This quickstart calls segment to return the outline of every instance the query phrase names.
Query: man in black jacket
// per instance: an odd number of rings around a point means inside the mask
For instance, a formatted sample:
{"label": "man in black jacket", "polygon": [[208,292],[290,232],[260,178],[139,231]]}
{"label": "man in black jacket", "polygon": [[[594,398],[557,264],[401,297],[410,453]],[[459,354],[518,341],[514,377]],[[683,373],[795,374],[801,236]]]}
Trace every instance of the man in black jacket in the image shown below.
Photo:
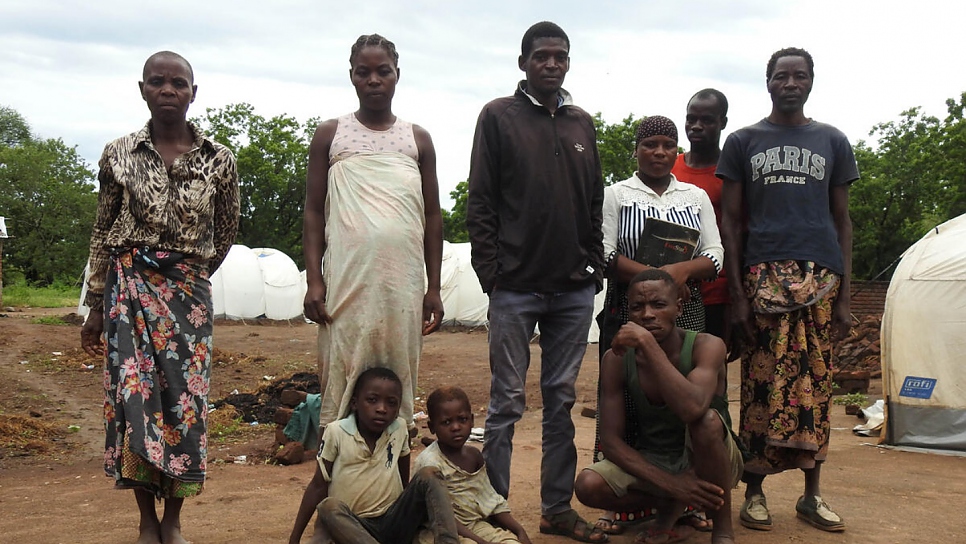
{"label": "man in black jacket", "polygon": [[476,127],[470,168],[467,221],[472,248],[472,262],[484,291],[489,295],[489,337],[491,377],[490,401],[485,427],[486,439],[483,451],[492,484],[499,493],[508,496],[513,431],[526,406],[525,380],[530,361],[530,340],[538,324],[542,354],[541,385],[543,400],[543,455],[541,467],[541,532],[566,535],[582,541],[603,542],[607,536],[580,518],[571,508],[576,462],[573,422],[569,413],[575,401],[575,382],[585,350],[593,311],[594,294],[600,289],[604,264],[601,226],[602,218],[603,182],[592,117],[573,104],[570,94],[560,87],[569,68],[569,38],[558,25],[543,21],[532,26],[523,36],[519,68],[527,74],[512,96],[496,99],[484,106]]}

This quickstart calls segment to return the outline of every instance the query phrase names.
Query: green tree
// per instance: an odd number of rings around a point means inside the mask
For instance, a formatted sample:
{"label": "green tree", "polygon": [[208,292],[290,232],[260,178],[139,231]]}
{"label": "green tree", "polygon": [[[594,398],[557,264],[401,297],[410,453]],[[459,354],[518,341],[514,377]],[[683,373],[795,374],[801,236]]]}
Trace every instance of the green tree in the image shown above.
{"label": "green tree", "polygon": [[91,229],[96,211],[97,202],[92,172],[73,147],[68,147],[61,139],[36,139],[30,136],[29,126],[15,111],[5,108],[0,114],[4,121],[11,118],[21,120],[8,132],[9,125],[4,124],[3,140],[0,144],[0,216],[5,216],[11,237],[4,245],[3,265],[17,269],[31,284],[46,285],[56,281],[75,282],[83,270],[87,258]]}
{"label": "green tree", "polygon": [[0,147],[14,147],[28,141],[32,138],[29,125],[26,120],[20,113],[13,109],[5,106],[0,106]]}
{"label": "green tree", "polygon": [[603,177],[606,185],[610,185],[630,177],[636,169],[636,163],[633,157],[634,151],[635,130],[641,119],[637,119],[631,114],[618,123],[608,124],[603,121],[601,113],[599,111],[593,118],[597,134],[597,143],[601,160]]}
{"label": "green tree", "polygon": [[458,183],[455,189],[448,194],[454,200],[454,205],[450,211],[442,210],[443,220],[443,235],[444,239],[452,243],[461,243],[468,242],[469,238],[466,226],[466,214],[468,190],[468,181],[463,181]]}
{"label": "green tree", "polygon": [[958,102],[953,98],[946,101],[948,113],[943,126],[940,148],[938,153],[943,159],[941,176],[947,183],[949,197],[944,200],[947,207],[946,214],[950,218],[966,213],[966,119],[964,115],[966,111],[966,91],[960,95]]}
{"label": "green tree", "polygon": [[919,108],[913,108],[902,113],[898,121],[891,121],[875,125],[869,135],[878,137],[878,147],[874,150],[861,141],[855,147],[856,157],[862,179],[850,189],[850,211],[853,222],[853,274],[859,278],[871,278],[887,268],[907,248],[931,228],[948,218],[949,183],[943,172],[947,158],[942,155],[944,126],[937,118],[924,115]]}
{"label": "green tree", "polygon": [[252,105],[241,103],[218,109],[209,108],[204,118],[197,120],[211,137],[233,150],[237,162],[241,208],[238,242],[253,247],[273,247],[288,254],[300,267],[304,267],[302,251],[302,222],[309,143],[319,120],[312,119],[301,125],[294,117],[283,115],[267,118],[255,113]]}

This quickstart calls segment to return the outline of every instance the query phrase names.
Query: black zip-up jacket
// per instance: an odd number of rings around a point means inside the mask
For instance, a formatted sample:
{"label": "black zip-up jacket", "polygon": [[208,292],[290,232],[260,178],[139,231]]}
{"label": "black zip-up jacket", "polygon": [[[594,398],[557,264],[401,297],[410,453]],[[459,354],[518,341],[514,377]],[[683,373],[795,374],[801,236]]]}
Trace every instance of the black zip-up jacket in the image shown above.
{"label": "black zip-up jacket", "polygon": [[594,125],[591,116],[571,102],[570,95],[561,89],[562,103],[553,114],[518,88],[514,95],[490,101],[481,111],[476,128],[471,159],[466,223],[472,248],[471,261],[484,291],[488,293],[495,288],[544,293],[571,291],[595,281],[599,292],[603,279],[602,208],[604,187]]}

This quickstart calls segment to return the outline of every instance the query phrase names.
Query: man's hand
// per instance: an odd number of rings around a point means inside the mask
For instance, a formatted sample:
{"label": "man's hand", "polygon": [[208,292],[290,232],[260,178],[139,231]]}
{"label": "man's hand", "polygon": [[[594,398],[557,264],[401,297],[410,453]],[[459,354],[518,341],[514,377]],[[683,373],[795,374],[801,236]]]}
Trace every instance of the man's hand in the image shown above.
{"label": "man's hand", "polygon": [[833,303],[832,326],[832,340],[837,342],[848,338],[851,332],[852,324],[849,301],[839,298]]}
{"label": "man's hand", "polygon": [[444,311],[439,290],[430,290],[424,295],[423,304],[423,324],[422,333],[424,336],[432,333],[439,329],[443,320]]}
{"label": "man's hand", "polygon": [[326,289],[324,282],[320,282],[317,284],[308,286],[304,301],[303,309],[305,317],[318,324],[330,324],[332,320],[325,307]]}
{"label": "man's hand", "polygon": [[81,330],[81,346],[86,353],[93,357],[99,357],[104,355],[104,344],[102,338],[104,323],[103,311],[91,310]]}
{"label": "man's hand", "polygon": [[647,342],[655,342],[654,338],[650,331],[633,322],[626,322],[619,330],[612,341],[611,348],[615,354],[622,357],[628,348],[632,348],[643,349]]}
{"label": "man's hand", "polygon": [[667,474],[663,481],[654,483],[670,494],[673,498],[682,503],[694,506],[699,510],[718,510],[724,503],[724,491],[716,485],[697,477],[692,467],[685,471],[678,474]]}
{"label": "man's hand", "polygon": [[[755,336],[753,324],[754,317],[749,299],[744,297],[733,298],[731,308],[731,334],[732,338],[736,337],[747,345],[752,345],[755,341]],[[729,345],[729,350],[734,350],[735,346]]]}

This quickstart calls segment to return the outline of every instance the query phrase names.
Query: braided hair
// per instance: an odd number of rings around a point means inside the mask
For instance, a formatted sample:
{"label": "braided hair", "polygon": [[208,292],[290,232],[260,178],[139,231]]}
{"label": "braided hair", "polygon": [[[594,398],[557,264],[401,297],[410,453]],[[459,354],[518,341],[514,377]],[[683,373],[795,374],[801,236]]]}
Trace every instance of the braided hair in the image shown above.
{"label": "braided hair", "polygon": [[355,60],[363,48],[371,46],[382,47],[387,53],[391,59],[394,66],[398,67],[398,62],[399,56],[394,43],[382,36],[376,33],[368,35],[361,35],[356,41],[351,48],[350,57],[350,65],[354,64]]}

